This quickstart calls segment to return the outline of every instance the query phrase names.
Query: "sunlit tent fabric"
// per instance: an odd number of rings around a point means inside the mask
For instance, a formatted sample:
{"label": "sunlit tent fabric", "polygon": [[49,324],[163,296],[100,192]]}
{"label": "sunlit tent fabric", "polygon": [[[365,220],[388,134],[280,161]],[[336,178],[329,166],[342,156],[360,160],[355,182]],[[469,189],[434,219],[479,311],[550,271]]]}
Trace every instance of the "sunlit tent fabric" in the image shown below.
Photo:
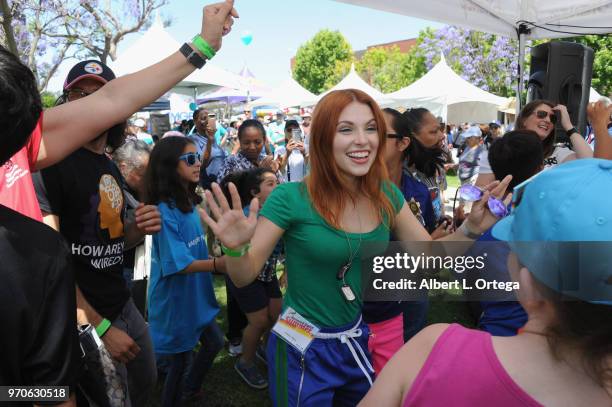
{"label": "sunlit tent fabric", "polygon": [[518,35],[517,31],[520,23],[525,22],[532,32],[527,37],[534,38],[560,38],[591,33],[605,34],[611,32],[612,20],[612,1],[608,0],[446,0],[411,1],[407,0],[336,0],[342,2],[425,19],[464,27],[514,38]]}
{"label": "sunlit tent fabric", "polygon": [[497,115],[498,106],[507,103],[507,98],[500,97],[485,91],[473,85],[456,74],[447,64],[442,54],[441,60],[425,75],[407,87],[386,95],[395,100],[395,105],[407,108],[414,107],[427,107],[435,116],[439,116],[449,123],[471,122],[486,123],[495,120]]}
{"label": "sunlit tent fabric", "polygon": [[[121,76],[137,71],[160,61],[178,50],[181,44],[172,37],[163,27],[161,21],[158,17],[153,25],[137,40],[128,48],[119,55],[117,59],[109,64],[117,76]],[[172,92],[180,93],[191,96],[207,91],[212,91],[220,87],[239,88],[242,84],[240,76],[227,71],[208,62],[202,69],[196,70],[173,88]]]}
{"label": "sunlit tent fabric", "polygon": [[197,101],[199,104],[208,102],[217,101],[224,102],[231,105],[246,102],[248,98],[257,99],[261,97],[259,94],[247,93],[247,91],[243,89],[234,89],[223,87],[215,91],[198,97]]}
{"label": "sunlit tent fabric", "polygon": [[251,107],[266,106],[274,106],[282,109],[290,107],[303,106],[310,106],[315,104],[317,100],[317,96],[304,88],[291,78],[289,78],[284,81],[276,88],[271,91],[268,95],[251,103]]}
{"label": "sunlit tent fabric", "polygon": [[393,103],[393,100],[389,97],[373,87],[363,80],[356,72],[353,64],[351,67],[350,72],[337,84],[332,88],[318,96],[318,102],[322,97],[335,90],[350,89],[358,89],[363,91],[373,98],[379,104],[385,106]]}

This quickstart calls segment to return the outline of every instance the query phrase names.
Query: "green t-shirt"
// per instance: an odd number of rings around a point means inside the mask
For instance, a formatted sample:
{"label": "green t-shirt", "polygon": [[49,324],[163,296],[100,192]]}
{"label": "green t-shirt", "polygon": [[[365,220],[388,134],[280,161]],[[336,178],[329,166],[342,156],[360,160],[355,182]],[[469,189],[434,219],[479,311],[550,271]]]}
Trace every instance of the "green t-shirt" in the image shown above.
{"label": "green t-shirt", "polygon": [[[361,234],[361,247],[345,276],[345,280],[357,298],[351,302],[346,300],[341,291],[342,282],[337,279],[338,270],[346,263],[350,256],[347,236],[354,252],[359,246],[360,234],[343,232],[330,226],[313,207],[305,183],[298,182],[279,185],[267,199],[260,213],[279,227],[285,230],[283,237],[286,251],[286,262],[288,269],[288,287],[284,301],[284,307],[290,306],[308,320],[320,327],[333,327],[345,325],[355,321],[361,312],[362,300],[360,255],[364,244],[368,242],[389,242],[390,231],[384,222],[371,232]],[[405,202],[402,193],[393,183],[391,188],[384,187],[385,192],[390,199],[397,214]]]}

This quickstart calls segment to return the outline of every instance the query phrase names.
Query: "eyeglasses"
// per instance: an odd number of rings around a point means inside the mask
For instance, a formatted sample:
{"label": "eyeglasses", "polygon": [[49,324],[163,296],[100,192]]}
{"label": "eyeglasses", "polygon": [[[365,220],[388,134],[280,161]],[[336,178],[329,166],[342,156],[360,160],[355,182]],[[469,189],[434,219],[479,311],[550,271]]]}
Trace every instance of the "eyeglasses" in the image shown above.
{"label": "eyeglasses", "polygon": [[197,153],[190,152],[179,156],[179,160],[181,160],[185,162],[188,166],[192,166],[196,164],[196,162],[200,162],[201,164],[201,154]]}
{"label": "eyeglasses", "polygon": [[401,139],[404,138],[400,135],[393,133],[387,133],[386,136],[389,139]]}
{"label": "eyeglasses", "polygon": [[[455,207],[458,194],[460,199],[469,202],[475,202],[481,199],[484,195],[484,191],[477,187],[472,185],[464,185],[457,189],[455,196],[455,200],[453,206],[453,213],[455,213]],[[489,196],[487,203],[487,205],[492,214],[498,218],[503,218],[508,214],[508,210],[505,204],[499,199],[492,196]]]}
{"label": "eyeglasses", "polygon": [[68,101],[72,101],[80,99],[90,95],[96,91],[88,92],[86,91],[78,88],[74,88],[66,91],[65,94]]}
{"label": "eyeglasses", "polygon": [[546,111],[540,110],[538,111],[536,111],[535,114],[537,118],[542,119],[546,118],[548,116],[551,123],[554,124],[556,123],[557,119],[555,113],[550,113]]}

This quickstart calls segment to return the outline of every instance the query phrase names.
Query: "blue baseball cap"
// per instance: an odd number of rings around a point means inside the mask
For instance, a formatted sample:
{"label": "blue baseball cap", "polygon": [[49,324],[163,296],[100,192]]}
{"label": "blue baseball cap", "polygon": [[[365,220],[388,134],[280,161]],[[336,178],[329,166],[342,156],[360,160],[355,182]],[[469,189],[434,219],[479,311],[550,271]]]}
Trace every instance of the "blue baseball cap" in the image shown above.
{"label": "blue baseball cap", "polygon": [[514,189],[513,196],[514,206],[510,215],[497,223],[492,230],[493,237],[507,242],[520,261],[537,280],[556,292],[588,302],[612,305],[612,161],[599,159],[578,159],[542,172]]}

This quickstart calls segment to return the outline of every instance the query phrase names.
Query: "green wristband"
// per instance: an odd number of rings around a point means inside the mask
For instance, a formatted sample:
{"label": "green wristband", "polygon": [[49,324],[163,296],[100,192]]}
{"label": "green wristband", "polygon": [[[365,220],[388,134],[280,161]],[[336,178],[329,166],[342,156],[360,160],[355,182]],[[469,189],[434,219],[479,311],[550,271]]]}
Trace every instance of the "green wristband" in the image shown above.
{"label": "green wristband", "polygon": [[215,50],[198,34],[199,35],[194,36],[192,40],[193,45],[209,60],[211,60],[216,54]]}
{"label": "green wristband", "polygon": [[98,336],[98,337],[102,338],[103,336],[108,330],[111,326],[111,322],[107,319],[103,319],[100,323],[100,324],[96,326],[96,332]]}
{"label": "green wristband", "polygon": [[230,257],[241,257],[245,254],[247,253],[250,248],[250,243],[248,243],[237,249],[232,249],[228,248],[222,244],[220,244],[221,248],[225,255],[229,256]]}

